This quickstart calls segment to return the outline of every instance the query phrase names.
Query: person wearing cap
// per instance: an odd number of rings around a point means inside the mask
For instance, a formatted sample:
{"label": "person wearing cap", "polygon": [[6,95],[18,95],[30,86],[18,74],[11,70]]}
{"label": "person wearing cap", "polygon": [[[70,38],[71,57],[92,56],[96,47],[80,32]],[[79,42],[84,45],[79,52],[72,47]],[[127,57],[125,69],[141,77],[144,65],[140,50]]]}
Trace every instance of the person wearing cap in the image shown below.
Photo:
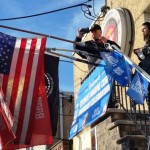
{"label": "person wearing cap", "polygon": [[[83,37],[85,33],[91,32],[92,36],[92,39],[88,41],[83,42],[81,42],[85,44],[83,46],[77,45],[79,44],[74,44],[74,48],[76,53],[84,59],[87,59],[89,63],[94,63],[98,60],[99,60],[98,63],[101,59],[102,61],[102,58],[100,54],[100,51],[103,52],[102,51],[108,52],[108,49],[107,51],[104,45],[105,43],[109,43],[110,45],[114,45],[118,47],[119,49],[120,47],[114,42],[109,40],[103,36],[102,35],[102,31],[100,25],[96,24],[93,25],[89,28],[85,28],[79,29],[76,37],[75,42],[80,42],[82,41],[82,37]],[[89,65],[89,69],[91,69],[92,65]],[[97,50],[101,50],[99,51]],[[100,49],[101,48],[103,49]]]}
{"label": "person wearing cap", "polygon": [[[79,30],[77,36],[75,40],[75,42],[81,42],[83,37],[85,33],[91,32],[92,36],[92,39],[88,41],[85,41],[83,46],[77,45],[79,44],[74,44],[74,48],[81,51],[74,51],[79,55],[84,59],[86,59],[91,63],[99,63],[102,59],[100,52],[104,51],[107,52],[111,52],[108,50],[106,50],[105,45],[103,44],[108,43],[111,45],[114,45],[120,49],[120,47],[114,42],[109,40],[103,36],[102,37],[102,32],[101,27],[97,24],[95,24],[89,28],[83,28]],[[108,105],[108,107],[114,107],[116,108],[118,104],[116,101],[112,101],[112,99],[111,99]],[[89,70],[93,67],[92,65],[88,65]]]}

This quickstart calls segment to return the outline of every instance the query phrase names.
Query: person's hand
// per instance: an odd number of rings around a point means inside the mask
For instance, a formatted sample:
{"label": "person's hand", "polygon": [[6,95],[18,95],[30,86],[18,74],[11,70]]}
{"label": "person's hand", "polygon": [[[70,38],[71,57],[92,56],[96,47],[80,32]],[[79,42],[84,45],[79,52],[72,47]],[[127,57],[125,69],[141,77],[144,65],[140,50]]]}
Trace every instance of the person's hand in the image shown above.
{"label": "person's hand", "polygon": [[85,33],[80,31],[82,29],[79,29],[77,35],[78,38],[82,38],[83,37]]}
{"label": "person's hand", "polygon": [[108,40],[106,37],[102,36],[100,38],[105,44]]}
{"label": "person's hand", "polygon": [[142,48],[135,48],[137,49],[133,49],[134,53],[136,54],[140,52],[142,52]]}

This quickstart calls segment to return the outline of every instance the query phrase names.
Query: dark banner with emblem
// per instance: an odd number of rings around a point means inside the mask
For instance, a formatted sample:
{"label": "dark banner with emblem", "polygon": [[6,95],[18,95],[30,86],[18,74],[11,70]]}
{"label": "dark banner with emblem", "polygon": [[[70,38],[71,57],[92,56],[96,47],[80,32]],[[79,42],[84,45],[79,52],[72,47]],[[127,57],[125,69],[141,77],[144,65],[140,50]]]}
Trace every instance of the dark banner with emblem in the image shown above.
{"label": "dark banner with emblem", "polygon": [[46,88],[48,100],[49,107],[51,120],[52,130],[52,135],[54,136],[56,135],[57,127],[58,116],[59,106],[59,84],[58,71],[59,61],[59,57],[52,56],[47,54],[45,54],[44,67],[45,65],[45,76]]}

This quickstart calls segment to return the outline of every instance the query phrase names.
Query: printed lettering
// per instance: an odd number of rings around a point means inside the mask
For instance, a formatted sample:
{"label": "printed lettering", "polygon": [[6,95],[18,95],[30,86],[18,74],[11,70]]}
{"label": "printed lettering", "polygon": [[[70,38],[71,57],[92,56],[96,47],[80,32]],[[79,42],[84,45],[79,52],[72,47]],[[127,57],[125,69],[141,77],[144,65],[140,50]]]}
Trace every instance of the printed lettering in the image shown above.
{"label": "printed lettering", "polygon": [[39,119],[44,118],[44,113],[43,109],[42,98],[40,98],[42,97],[38,98],[37,104],[36,111],[35,119]]}

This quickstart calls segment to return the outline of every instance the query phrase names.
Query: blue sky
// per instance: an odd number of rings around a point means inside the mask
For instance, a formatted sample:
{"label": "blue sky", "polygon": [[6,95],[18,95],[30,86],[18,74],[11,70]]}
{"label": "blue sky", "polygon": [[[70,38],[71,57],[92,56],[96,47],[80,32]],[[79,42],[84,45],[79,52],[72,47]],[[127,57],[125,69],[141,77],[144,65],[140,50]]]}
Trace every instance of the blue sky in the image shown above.
{"label": "blue sky", "polygon": [[[57,12],[45,15],[30,18],[17,20],[5,21],[0,21],[0,25],[4,25],[31,31],[38,32],[66,39],[71,40],[73,41],[76,35],[78,29],[82,27],[88,27],[93,21],[85,17],[83,12],[82,11],[80,6],[78,7],[72,8]],[[46,12],[67,7],[81,3],[87,1],[81,0],[62,0],[58,1],[54,0],[29,0],[31,1],[23,0],[0,0],[1,5],[0,6],[0,19],[16,17],[24,16],[29,15]],[[67,91],[73,91],[73,67],[72,63],[69,63],[60,61],[59,64],[59,74],[60,86],[60,90]],[[46,47],[73,50],[73,45],[70,43],[48,38],[47,42]],[[35,36],[33,35],[27,34],[22,32],[0,28],[0,32],[2,32],[18,37],[24,37]],[[105,0],[94,0],[95,8],[95,12],[97,15],[100,10],[101,6],[103,6]],[[62,53],[66,55],[71,55],[73,54],[69,53],[57,51],[58,53]],[[64,60],[71,61],[71,60],[62,58],[61,56],[60,60]],[[86,3],[92,5],[93,1]],[[90,11],[93,12],[93,8],[91,8]]]}

